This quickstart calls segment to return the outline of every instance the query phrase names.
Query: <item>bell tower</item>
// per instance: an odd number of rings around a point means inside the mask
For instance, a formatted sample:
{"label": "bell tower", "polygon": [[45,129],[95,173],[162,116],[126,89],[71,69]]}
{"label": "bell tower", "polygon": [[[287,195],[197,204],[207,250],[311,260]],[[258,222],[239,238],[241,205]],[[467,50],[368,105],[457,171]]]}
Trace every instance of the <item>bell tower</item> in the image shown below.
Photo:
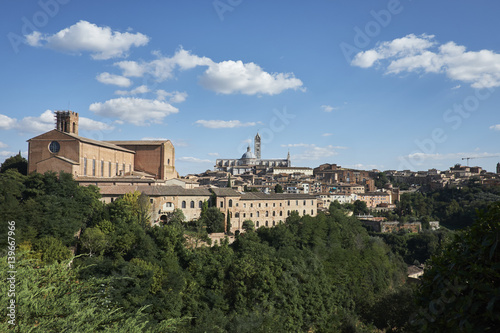
{"label": "bell tower", "polygon": [[256,157],[259,161],[261,158],[261,138],[258,132],[254,139],[254,148]]}
{"label": "bell tower", "polygon": [[56,127],[57,130],[67,133],[78,135],[78,125],[79,117],[78,113],[71,111],[55,111]]}

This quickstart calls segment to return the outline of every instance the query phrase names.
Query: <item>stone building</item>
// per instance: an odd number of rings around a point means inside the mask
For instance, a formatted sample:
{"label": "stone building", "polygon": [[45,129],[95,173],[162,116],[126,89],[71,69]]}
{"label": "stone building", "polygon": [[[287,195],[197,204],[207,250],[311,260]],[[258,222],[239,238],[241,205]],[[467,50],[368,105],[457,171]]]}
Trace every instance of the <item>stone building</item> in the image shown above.
{"label": "stone building", "polygon": [[175,150],[173,145],[169,140],[163,141],[98,141],[78,136],[78,113],[71,111],[56,111],[55,115],[57,128],[28,140],[28,173],[36,172],[43,173],[50,171],[64,171],[72,174],[77,181],[105,180],[117,179],[134,175],[139,178],[147,178],[159,180],[167,180],[178,176],[175,170]]}
{"label": "stone building", "polygon": [[231,173],[233,175],[237,175],[249,172],[254,174],[258,171],[269,172],[275,167],[291,167],[290,153],[289,152],[286,159],[261,159],[261,139],[259,134],[257,134],[254,139],[254,146],[255,154],[251,151],[250,144],[247,148],[247,150],[240,159],[217,159],[214,168],[217,171],[222,171]]}
{"label": "stone building", "polygon": [[128,193],[138,191],[149,196],[152,207],[151,216],[152,223],[157,223],[161,221],[167,221],[170,214],[177,208],[181,209],[185,216],[187,221],[199,219],[204,201],[209,201],[212,195],[215,195],[215,205],[226,217],[229,211],[232,231],[242,230],[243,221],[252,220],[256,228],[263,227],[272,227],[285,221],[293,211],[297,211],[300,216],[308,215],[317,216],[317,200],[314,196],[297,194],[267,194],[259,192],[247,193],[242,193],[229,188],[184,188],[180,186],[147,186],[141,185],[131,186],[117,185],[115,186],[105,186],[101,188],[101,194],[104,202],[109,203]]}

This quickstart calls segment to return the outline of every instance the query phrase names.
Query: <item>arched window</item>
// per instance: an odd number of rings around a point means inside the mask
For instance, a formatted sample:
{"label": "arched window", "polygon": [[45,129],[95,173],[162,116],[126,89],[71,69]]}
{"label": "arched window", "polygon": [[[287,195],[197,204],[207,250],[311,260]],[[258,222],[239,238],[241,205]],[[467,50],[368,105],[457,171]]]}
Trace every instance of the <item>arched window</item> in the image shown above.
{"label": "arched window", "polygon": [[199,207],[201,209],[203,205],[202,201],[199,201],[198,205],[198,209]]}
{"label": "arched window", "polygon": [[267,210],[266,212],[266,217],[270,216],[269,215],[269,212]]}
{"label": "arched window", "polygon": [[280,212],[280,216],[283,216],[283,212],[281,210]]}
{"label": "arched window", "polygon": [[229,198],[228,207],[232,207],[232,203],[233,203],[231,198],[230,200]]}
{"label": "arched window", "polygon": [[256,217],[260,217],[260,213],[258,211],[256,214]]}
{"label": "arched window", "polygon": [[314,212],[312,208],[311,211],[311,215],[314,215]]}
{"label": "arched window", "polygon": [[265,224],[266,227],[268,227],[268,221],[266,221]]}
{"label": "arched window", "polygon": [[273,222],[273,226],[275,226],[276,225],[274,220]]}
{"label": "arched window", "polygon": [[276,212],[274,210],[273,213],[273,217],[276,216]]}
{"label": "arched window", "polygon": [[186,201],[182,201],[182,206],[180,207],[185,208],[186,208]]}
{"label": "arched window", "polygon": [[303,215],[306,215],[306,210],[303,210]]}
{"label": "arched window", "polygon": [[288,209],[287,213],[287,216],[290,216],[290,211]]}
{"label": "arched window", "polygon": [[191,201],[190,204],[190,208],[195,208],[195,204],[194,201]]}

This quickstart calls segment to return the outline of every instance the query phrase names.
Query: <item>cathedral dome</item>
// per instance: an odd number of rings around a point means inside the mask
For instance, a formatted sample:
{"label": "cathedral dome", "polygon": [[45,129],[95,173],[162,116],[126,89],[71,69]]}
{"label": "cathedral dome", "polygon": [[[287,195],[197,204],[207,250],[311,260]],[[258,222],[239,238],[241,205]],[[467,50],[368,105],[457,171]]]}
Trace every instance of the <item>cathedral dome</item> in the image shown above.
{"label": "cathedral dome", "polygon": [[251,151],[250,146],[248,146],[247,151],[242,155],[241,159],[255,159],[256,157]]}

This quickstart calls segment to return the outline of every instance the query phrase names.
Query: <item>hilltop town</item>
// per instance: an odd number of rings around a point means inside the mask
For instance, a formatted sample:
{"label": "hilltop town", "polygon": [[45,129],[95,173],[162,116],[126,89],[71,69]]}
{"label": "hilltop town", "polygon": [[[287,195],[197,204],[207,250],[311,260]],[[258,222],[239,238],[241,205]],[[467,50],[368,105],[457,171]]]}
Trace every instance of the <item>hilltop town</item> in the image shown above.
{"label": "hilltop town", "polygon": [[[351,204],[359,202],[372,213],[394,210],[402,193],[420,190],[431,190],[455,186],[471,181],[482,184],[500,185],[500,162],[495,173],[485,171],[480,168],[456,165],[445,171],[433,169],[427,171],[363,170],[344,168],[336,164],[322,164],[315,168],[292,166],[290,155],[282,159],[262,159],[261,138],[259,134],[255,135],[253,152],[250,145],[240,158],[217,159],[212,170],[180,177],[175,168],[175,149],[171,141],[98,141],[78,136],[78,113],[71,111],[56,111],[55,116],[56,128],[29,140],[28,172],[64,171],[70,173],[81,186],[95,185],[99,187],[104,202],[109,203],[128,193],[138,191],[149,196],[152,208],[151,223],[166,223],[176,209],[180,209],[188,222],[200,218],[204,202],[214,198],[213,203],[231,222],[231,226],[224,229],[231,233],[243,230],[244,220],[251,220],[256,228],[263,226],[271,227],[283,222],[294,211],[301,216],[316,216],[319,211],[327,211],[332,203]],[[376,231],[389,231],[402,228],[418,232],[422,228],[419,222],[406,225],[365,214],[358,216]],[[440,223],[433,222],[436,229]]]}

